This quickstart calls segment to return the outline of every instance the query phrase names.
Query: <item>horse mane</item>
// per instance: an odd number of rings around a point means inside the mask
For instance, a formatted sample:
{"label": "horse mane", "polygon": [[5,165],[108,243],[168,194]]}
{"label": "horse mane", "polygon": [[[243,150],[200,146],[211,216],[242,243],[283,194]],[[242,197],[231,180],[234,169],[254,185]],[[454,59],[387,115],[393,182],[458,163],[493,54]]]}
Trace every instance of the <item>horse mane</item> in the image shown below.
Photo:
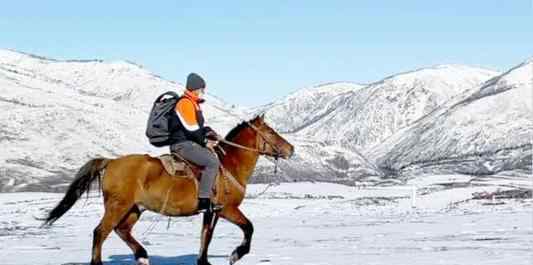
{"label": "horse mane", "polygon": [[249,126],[248,122],[242,122],[235,127],[226,135],[225,139],[229,141],[232,141],[242,129],[249,127]]}
{"label": "horse mane", "polygon": [[[248,123],[243,121],[228,132],[225,138],[225,140],[230,141],[234,141],[234,140],[237,135],[241,130],[246,128],[249,126]],[[218,149],[216,149],[216,152],[219,157],[221,160],[225,157],[225,153]]]}

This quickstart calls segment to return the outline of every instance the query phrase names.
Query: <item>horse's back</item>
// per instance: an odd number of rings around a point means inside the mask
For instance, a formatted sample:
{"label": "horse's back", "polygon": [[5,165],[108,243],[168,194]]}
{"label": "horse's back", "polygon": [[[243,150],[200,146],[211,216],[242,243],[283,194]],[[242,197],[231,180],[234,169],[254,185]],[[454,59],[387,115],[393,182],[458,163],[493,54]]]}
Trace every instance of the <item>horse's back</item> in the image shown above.
{"label": "horse's back", "polygon": [[171,190],[171,196],[175,199],[188,197],[197,192],[197,185],[194,179],[180,176],[170,176],[163,167],[159,158],[144,154],[131,154],[120,157],[109,162],[104,181],[104,185],[114,192],[120,192],[135,197],[135,202],[161,200],[161,195],[165,195]]}
{"label": "horse's back", "polygon": [[104,192],[121,193],[135,193],[136,189],[141,188],[146,179],[146,176],[160,174],[161,168],[157,167],[156,159],[144,154],[132,154],[119,157],[108,162],[103,180],[103,188]]}
{"label": "horse's back", "polygon": [[107,168],[113,170],[119,169],[120,170],[126,170],[125,175],[131,175],[132,171],[137,171],[141,170],[146,171],[146,170],[150,171],[157,170],[158,159],[146,154],[128,154],[130,155],[125,155],[117,158],[110,161]]}

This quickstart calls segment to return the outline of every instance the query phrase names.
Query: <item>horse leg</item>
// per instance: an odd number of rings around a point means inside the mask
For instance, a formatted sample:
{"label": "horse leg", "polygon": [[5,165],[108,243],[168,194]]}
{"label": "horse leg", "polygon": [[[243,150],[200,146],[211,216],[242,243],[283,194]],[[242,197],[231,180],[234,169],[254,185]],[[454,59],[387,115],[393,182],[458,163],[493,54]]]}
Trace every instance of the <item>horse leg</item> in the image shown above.
{"label": "horse leg", "polygon": [[243,231],[244,235],[244,239],[242,243],[232,252],[230,259],[230,264],[233,264],[239,260],[250,251],[252,235],[254,230],[253,225],[243,213],[236,207],[229,207],[222,210],[221,215],[223,218],[236,225]]}
{"label": "horse leg", "polygon": [[148,255],[146,251],[142,245],[132,236],[131,231],[136,222],[140,219],[141,212],[135,204],[131,209],[124,217],[120,223],[116,226],[114,230],[119,236],[130,248],[133,251],[136,262],[137,260],[137,265],[149,265]]}
{"label": "horse leg", "polygon": [[214,230],[219,218],[218,214],[214,214],[210,212],[205,212],[203,218],[203,222],[201,234],[201,246],[200,251],[197,262],[198,265],[210,265],[207,259],[208,248],[212,238]]}
{"label": "horse leg", "polygon": [[122,219],[131,208],[131,206],[125,204],[117,201],[107,200],[104,199],[105,211],[104,215],[101,221],[98,226],[94,229],[93,234],[93,239],[92,254],[91,265],[102,265],[101,258],[101,250],[103,243],[112,230],[119,224]]}

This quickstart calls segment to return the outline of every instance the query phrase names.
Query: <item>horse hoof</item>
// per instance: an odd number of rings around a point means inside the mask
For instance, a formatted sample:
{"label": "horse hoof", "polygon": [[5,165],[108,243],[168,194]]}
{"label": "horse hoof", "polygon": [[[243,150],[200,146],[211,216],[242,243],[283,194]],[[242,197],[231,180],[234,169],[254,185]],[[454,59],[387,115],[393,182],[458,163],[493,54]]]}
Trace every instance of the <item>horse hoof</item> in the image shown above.
{"label": "horse hoof", "polygon": [[140,258],[138,259],[137,260],[136,265],[150,265],[149,263],[149,259],[145,258]]}

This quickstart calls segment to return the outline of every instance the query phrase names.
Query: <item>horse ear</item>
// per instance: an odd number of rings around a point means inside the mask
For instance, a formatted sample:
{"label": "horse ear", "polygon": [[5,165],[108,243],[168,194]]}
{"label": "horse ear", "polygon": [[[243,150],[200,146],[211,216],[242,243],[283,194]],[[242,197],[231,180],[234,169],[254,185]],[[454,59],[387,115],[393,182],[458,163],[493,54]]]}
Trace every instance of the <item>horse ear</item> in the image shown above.
{"label": "horse ear", "polygon": [[259,122],[259,123],[263,123],[264,122],[264,118],[265,114],[263,112],[262,114],[258,114],[253,120]]}

